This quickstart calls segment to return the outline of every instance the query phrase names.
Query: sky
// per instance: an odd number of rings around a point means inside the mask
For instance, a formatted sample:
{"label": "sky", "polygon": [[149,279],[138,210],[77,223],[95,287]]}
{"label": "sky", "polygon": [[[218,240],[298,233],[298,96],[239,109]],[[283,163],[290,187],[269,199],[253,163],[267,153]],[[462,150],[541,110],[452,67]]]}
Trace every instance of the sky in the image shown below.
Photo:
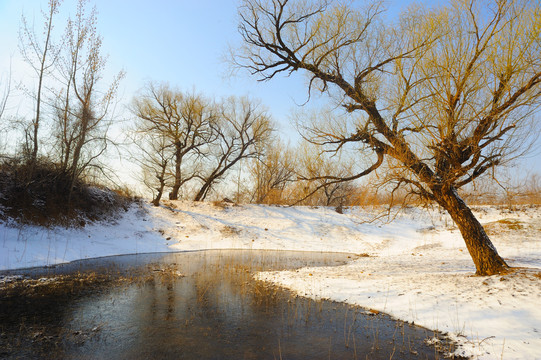
{"label": "sky", "polygon": [[[229,45],[239,44],[240,38],[237,29],[237,1],[209,0],[156,0],[152,1],[144,0],[89,0],[96,6],[98,13],[98,31],[103,37],[103,51],[109,56],[107,70],[111,79],[121,69],[127,73],[121,85],[121,94],[126,103],[149,81],[166,82],[183,90],[195,90],[211,97],[241,96],[248,95],[259,99],[270,109],[276,121],[280,123],[285,134],[293,130],[289,124],[289,115],[298,105],[306,102],[307,96],[306,79],[300,74],[295,74],[288,78],[281,76],[267,82],[259,82],[245,71],[232,78],[230,68],[225,59]],[[43,21],[39,9],[46,9],[48,2],[44,0],[0,0],[0,74],[7,72],[11,63],[13,78],[17,79],[29,72],[21,60],[18,48],[18,32],[23,12],[29,23],[34,21],[36,29],[41,29]],[[63,15],[75,13],[76,0],[64,0],[54,32],[60,34],[64,26]],[[396,0],[388,3],[392,14],[408,5],[410,1]]]}
{"label": "sky", "polygon": [[[218,98],[234,95],[248,95],[259,99],[270,109],[276,120],[287,128],[287,114],[296,104],[305,102],[307,91],[302,76],[295,76],[291,79],[281,78],[271,82],[261,83],[246,74],[230,77],[230,68],[224,59],[229,45],[238,42],[236,1],[191,0],[172,1],[158,0],[150,2],[145,0],[129,1],[91,0],[98,10],[98,31],[103,37],[103,51],[109,56],[107,66],[110,78],[122,69],[127,73],[121,85],[121,95],[127,103],[148,81],[167,82],[185,91],[195,90],[209,96]],[[42,24],[40,8],[46,8],[47,0],[0,0],[0,73],[6,73],[11,63],[13,78],[18,78],[27,71],[21,61],[18,49],[18,31],[22,12],[31,24],[33,18],[37,29],[41,29]],[[74,13],[75,0],[69,0],[62,3],[62,12]],[[65,23],[58,21],[56,32],[60,33]]]}
{"label": "sky", "polygon": [[[130,0],[90,0],[90,4],[96,6],[98,13],[98,31],[103,37],[103,53],[109,55],[105,79],[112,79],[121,69],[127,73],[120,86],[120,106],[118,111],[123,119],[130,116],[125,106],[148,81],[165,82],[184,91],[194,90],[213,98],[248,95],[259,100],[268,108],[278,124],[284,139],[297,139],[289,115],[307,100],[307,80],[300,74],[294,74],[290,77],[280,76],[267,82],[258,82],[256,78],[244,72],[230,77],[230,67],[224,60],[229,45],[239,45],[240,39],[237,29],[237,1],[213,0]],[[28,68],[21,59],[17,44],[21,16],[23,12],[29,23],[34,22],[36,29],[41,29],[43,22],[39,9],[47,9],[47,0],[0,0],[0,77],[5,79],[11,66],[12,79],[19,82],[21,78],[29,79]],[[64,0],[54,31],[60,35],[64,27],[66,14],[75,14],[76,0]],[[394,0],[386,2],[391,18],[414,2],[409,0]],[[12,112],[24,113],[23,96],[13,95],[9,106]],[[536,155],[528,160],[529,168],[541,169],[541,156]],[[447,0],[421,0],[429,6],[436,5]]]}

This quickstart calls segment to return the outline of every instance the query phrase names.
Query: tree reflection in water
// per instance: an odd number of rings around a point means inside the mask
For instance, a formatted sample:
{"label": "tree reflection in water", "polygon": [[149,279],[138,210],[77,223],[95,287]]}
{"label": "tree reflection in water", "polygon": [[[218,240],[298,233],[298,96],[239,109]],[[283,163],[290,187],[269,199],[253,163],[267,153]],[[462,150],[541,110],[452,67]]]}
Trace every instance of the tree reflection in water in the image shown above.
{"label": "tree reflection in water", "polygon": [[[349,359],[355,358],[388,359],[392,357],[401,359],[440,358],[436,350],[424,344],[424,339],[436,335],[431,331],[395,321],[381,314],[369,316],[363,309],[339,303],[309,300],[253,279],[254,271],[290,269],[306,266],[326,266],[342,264],[348,260],[348,255],[298,252],[230,250],[226,251],[209,251],[115,257],[74,263],[51,269],[28,270],[28,275],[38,279],[45,272],[58,278],[76,272],[76,276],[67,276],[71,281],[53,291],[37,290],[33,294],[0,291],[2,334],[0,341],[0,357],[13,358],[23,357],[125,359],[170,358],[193,359]],[[96,281],[79,287],[73,286],[88,274],[95,274]]]}

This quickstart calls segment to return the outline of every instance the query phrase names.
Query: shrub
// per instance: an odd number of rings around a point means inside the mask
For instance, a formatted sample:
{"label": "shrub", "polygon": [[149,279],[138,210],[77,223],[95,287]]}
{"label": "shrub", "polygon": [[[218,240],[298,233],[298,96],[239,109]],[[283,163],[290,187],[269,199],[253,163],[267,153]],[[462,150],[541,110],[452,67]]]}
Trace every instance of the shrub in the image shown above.
{"label": "shrub", "polygon": [[37,224],[47,226],[58,224],[66,226],[83,226],[88,221],[104,219],[122,208],[127,209],[130,200],[108,189],[89,185],[80,179],[76,179],[72,182],[71,174],[67,173],[54,163],[44,160],[39,160],[32,164],[16,159],[10,159],[0,163],[0,218],[13,218],[23,223]]}

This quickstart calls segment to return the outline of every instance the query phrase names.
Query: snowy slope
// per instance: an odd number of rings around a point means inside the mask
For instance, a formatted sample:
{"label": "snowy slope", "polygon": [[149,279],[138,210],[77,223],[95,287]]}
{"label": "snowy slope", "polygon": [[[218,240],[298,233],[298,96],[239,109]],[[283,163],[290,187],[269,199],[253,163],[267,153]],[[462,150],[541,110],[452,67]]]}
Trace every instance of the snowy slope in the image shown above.
{"label": "snowy slope", "polygon": [[162,236],[154,231],[152,223],[138,207],[134,206],[118,218],[107,222],[90,223],[83,228],[72,228],[68,229],[60,227],[50,228],[45,228],[37,226],[22,225],[14,223],[6,224],[0,223],[0,270],[52,265],[81,259],[113,255],[138,253],[171,251]]}
{"label": "snowy slope", "polygon": [[344,214],[337,214],[332,208],[288,207],[253,205],[214,205],[210,203],[173,202],[159,208],[147,207],[148,214],[135,207],[110,223],[93,223],[82,229],[46,229],[28,226],[9,226],[0,224],[0,269],[47,265],[84,258],[118,254],[220,248],[265,249],[350,252],[364,255],[349,264],[339,267],[304,269],[292,272],[260,273],[258,277],[287,287],[305,296],[343,301],[388,313],[398,318],[448,333],[462,344],[457,352],[481,359],[541,359],[541,279],[533,269],[541,270],[541,209],[531,208],[511,212],[493,207],[477,208],[476,214],[487,229],[500,253],[511,265],[531,268],[512,275],[485,277],[472,276],[475,270],[460,235],[447,216],[435,210],[407,209],[392,222],[373,221],[373,215],[364,209],[350,209]]}

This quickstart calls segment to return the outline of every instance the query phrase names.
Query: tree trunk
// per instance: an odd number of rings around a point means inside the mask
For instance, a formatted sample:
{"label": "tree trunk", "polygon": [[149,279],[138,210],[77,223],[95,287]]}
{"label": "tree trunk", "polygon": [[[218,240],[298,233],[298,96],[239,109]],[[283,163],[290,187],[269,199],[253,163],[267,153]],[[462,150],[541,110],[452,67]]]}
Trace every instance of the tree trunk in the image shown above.
{"label": "tree trunk", "polygon": [[442,190],[434,191],[438,202],[450,215],[459,229],[465,242],[470,255],[476,267],[476,275],[486,276],[496,274],[505,273],[509,268],[505,261],[499,255],[496,249],[490,240],[483,227],[474,215],[470,209],[459,196],[454,188],[452,187]]}
{"label": "tree trunk", "polygon": [[152,204],[155,206],[159,206],[163,193],[165,186],[165,174],[167,167],[167,161],[165,161],[162,165],[161,173],[158,175],[158,179],[160,184],[158,189],[158,192],[155,198],[154,200],[153,198]]}
{"label": "tree trunk", "polygon": [[151,203],[155,206],[159,206],[163,192],[163,187],[160,187],[156,196]]}
{"label": "tree trunk", "polygon": [[204,183],[195,197],[193,201],[204,201],[206,197],[210,191],[216,180],[221,178],[232,166],[240,160],[240,156],[227,165],[221,170],[217,172],[213,172],[208,178],[204,180]]}
{"label": "tree trunk", "polygon": [[181,168],[182,156],[180,144],[175,144],[176,148],[175,153],[175,181],[171,191],[169,195],[169,199],[172,200],[178,200],[178,195],[181,184]]}
{"label": "tree trunk", "polygon": [[208,192],[214,179],[215,178],[211,178],[206,181],[197,194],[194,199],[194,201],[202,201],[205,199]]}
{"label": "tree trunk", "polygon": [[88,134],[88,130],[92,117],[90,106],[90,102],[88,101],[82,104],[82,108],[81,115],[79,120],[80,124],[79,123],[80,128],[78,136],[79,137],[73,152],[71,168],[70,167],[71,179],[71,183],[69,187],[68,203],[71,204],[72,196],[76,181],[81,175],[83,168],[79,168],[81,155],[82,155],[82,150],[86,142],[86,138]]}

